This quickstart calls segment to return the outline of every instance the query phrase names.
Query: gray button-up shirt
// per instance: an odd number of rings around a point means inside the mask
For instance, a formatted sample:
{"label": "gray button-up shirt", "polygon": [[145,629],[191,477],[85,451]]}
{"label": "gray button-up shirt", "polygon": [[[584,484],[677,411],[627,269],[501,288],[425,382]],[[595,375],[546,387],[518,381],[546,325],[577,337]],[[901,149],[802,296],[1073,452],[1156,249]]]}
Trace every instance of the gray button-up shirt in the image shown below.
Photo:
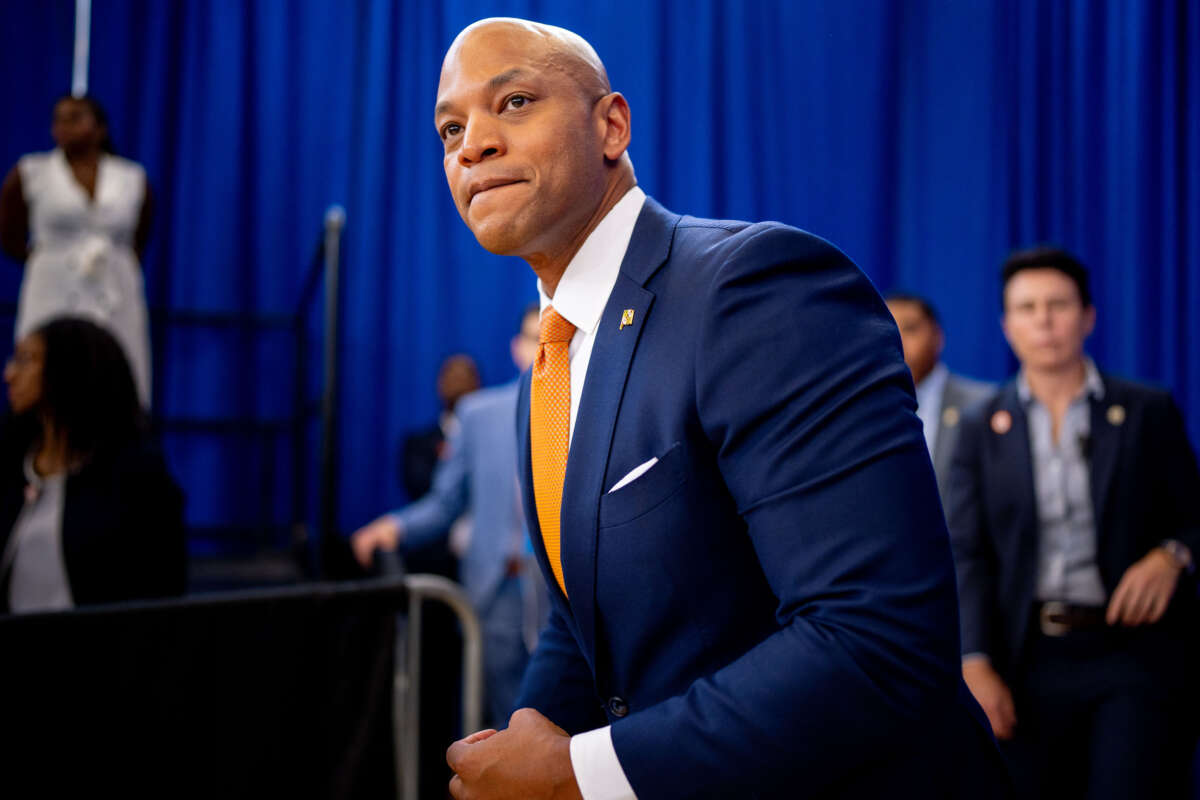
{"label": "gray button-up shirt", "polygon": [[1091,494],[1088,446],[1091,424],[1089,398],[1103,399],[1104,386],[1093,361],[1086,359],[1084,385],[1070,404],[1061,423],[1057,441],[1053,438],[1051,412],[1033,396],[1023,372],[1018,375],[1017,390],[1027,416],[1039,528],[1036,598],[1040,601],[1063,601],[1082,605],[1101,606],[1106,604],[1107,596],[1097,563],[1096,525]]}

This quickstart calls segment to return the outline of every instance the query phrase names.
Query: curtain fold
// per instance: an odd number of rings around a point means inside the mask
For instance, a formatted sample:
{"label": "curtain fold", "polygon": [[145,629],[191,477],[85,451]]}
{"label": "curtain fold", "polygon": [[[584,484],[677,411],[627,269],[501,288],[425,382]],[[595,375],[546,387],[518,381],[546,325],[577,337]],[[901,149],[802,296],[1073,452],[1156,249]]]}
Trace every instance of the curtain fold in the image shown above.
{"label": "curtain fold", "polygon": [[[1188,1],[1063,0],[777,2],[620,0],[602,6],[569,2],[230,0],[162,4],[148,0],[94,0],[91,87],[109,110],[117,148],[146,166],[159,203],[145,268],[153,307],[290,314],[327,205],[346,207],[339,525],[348,531],[402,500],[393,464],[400,436],[435,417],[434,375],[442,357],[461,350],[478,358],[486,384],[512,378],[507,346],[522,306],[535,297],[533,279],[523,263],[484,254],[461,223],[447,193],[431,117],[442,53],[458,29],[484,15],[530,16],[574,29],[592,41],[633,108],[633,159],[642,187],[673,210],[699,215],[780,220],[816,232],[842,247],[884,290],[899,286],[928,295],[943,315],[952,369],[999,381],[1014,365],[999,329],[998,266],[1011,247],[1053,240],[1077,252],[1093,273],[1100,322],[1089,348],[1104,369],[1169,386],[1184,410],[1193,442],[1200,441],[1200,53],[1200,9]],[[292,353],[286,334],[174,329],[158,342],[159,408],[168,415],[282,417],[290,414]],[[11,104],[0,129],[0,157],[6,170],[22,152],[49,148],[50,104],[69,87],[72,1],[0,5],[0,69]],[[284,523],[291,507],[285,477],[294,453],[250,440],[189,434],[169,438],[169,456],[189,495],[193,525],[223,525],[269,516]],[[20,270],[7,264],[0,274],[0,300],[15,300]],[[281,492],[265,501],[257,487],[271,469]]]}

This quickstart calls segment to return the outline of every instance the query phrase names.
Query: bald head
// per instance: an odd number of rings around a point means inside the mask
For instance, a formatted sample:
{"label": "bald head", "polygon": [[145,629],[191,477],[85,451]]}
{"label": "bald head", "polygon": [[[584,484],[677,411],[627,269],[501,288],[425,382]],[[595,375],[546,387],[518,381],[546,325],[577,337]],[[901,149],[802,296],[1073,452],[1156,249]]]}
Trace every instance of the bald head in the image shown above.
{"label": "bald head", "polygon": [[570,78],[579,88],[585,98],[594,99],[610,93],[611,87],[604,65],[592,46],[578,34],[563,28],[521,19],[497,17],[480,20],[462,30],[448,49],[443,64],[443,82],[445,78],[446,66],[458,58],[463,48],[469,45],[488,47],[506,47],[515,46],[524,48],[532,60],[542,68],[559,71]]}
{"label": "bald head", "polygon": [[636,182],[627,150],[631,131],[629,107],[622,95],[611,91],[604,67],[593,48],[577,34],[556,27],[515,19],[487,19],[469,26],[457,36],[443,60],[434,117],[435,126],[444,145],[443,162],[448,184],[462,218],[488,251],[525,258],[551,293],[567,263],[596,225]]}

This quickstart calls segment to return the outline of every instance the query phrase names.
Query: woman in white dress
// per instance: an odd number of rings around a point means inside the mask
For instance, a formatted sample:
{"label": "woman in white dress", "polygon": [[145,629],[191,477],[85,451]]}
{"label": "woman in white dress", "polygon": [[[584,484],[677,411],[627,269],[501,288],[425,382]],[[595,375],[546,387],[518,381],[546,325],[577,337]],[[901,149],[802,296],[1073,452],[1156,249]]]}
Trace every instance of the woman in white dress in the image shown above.
{"label": "woman in white dress", "polygon": [[51,133],[57,147],[53,151],[24,155],[6,176],[0,193],[0,243],[7,254],[26,264],[17,313],[15,337],[18,341],[52,318],[66,315],[87,317],[108,328],[126,352],[143,407],[150,408],[150,353],[147,312],[139,257],[149,231],[150,193],[143,167],[113,154],[104,111],[91,97],[64,97],[55,104]]}

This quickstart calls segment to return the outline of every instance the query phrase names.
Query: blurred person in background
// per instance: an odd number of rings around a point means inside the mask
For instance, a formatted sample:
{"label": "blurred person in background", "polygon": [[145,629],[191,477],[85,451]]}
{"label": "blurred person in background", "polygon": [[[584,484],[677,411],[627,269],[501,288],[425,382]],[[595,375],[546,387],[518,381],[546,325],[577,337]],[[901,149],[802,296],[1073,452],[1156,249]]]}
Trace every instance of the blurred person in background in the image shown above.
{"label": "blurred person in background", "polygon": [[917,413],[922,422],[926,441],[933,463],[940,492],[944,498],[951,457],[957,440],[958,428],[963,412],[983,402],[994,392],[995,387],[952,373],[940,358],[945,345],[945,335],[937,312],[929,301],[918,295],[905,292],[893,292],[884,297],[900,331],[905,362],[912,374],[918,404]]}
{"label": "blurred person in background", "polygon": [[456,427],[455,407],[460,398],[479,389],[481,382],[476,364],[470,356],[463,354],[454,354],[445,359],[438,371],[436,389],[441,406],[437,421],[429,427],[407,435],[401,445],[399,469],[403,487],[410,501],[418,500],[428,492],[432,484],[433,473],[444,451],[446,441]]}
{"label": "blurred person in background", "polygon": [[147,315],[140,261],[150,230],[151,198],[145,171],[139,164],[115,155],[104,109],[93,97],[62,97],[54,106],[51,131],[56,147],[53,151],[24,155],[9,172],[0,191],[0,243],[9,256],[26,266],[18,306],[15,338],[19,340],[50,319],[63,315],[88,317],[107,327],[125,350],[143,408],[150,408],[150,350]]}
{"label": "blurred person in background", "polygon": [[[430,426],[405,436],[400,447],[398,470],[401,484],[410,502],[417,501],[429,493],[438,464],[446,457],[448,439],[458,430],[457,405],[461,398],[480,389],[481,382],[476,362],[468,355],[460,353],[448,356],[440,365],[436,380],[436,391],[441,408],[437,420]],[[406,566],[410,572],[431,573],[457,580],[460,554],[453,544],[463,538],[471,523],[469,511],[454,522],[450,538],[441,538],[427,542],[424,547],[406,552]]]}
{"label": "blurred person in background", "polygon": [[[513,710],[523,673],[539,627],[546,601],[538,602],[545,586],[532,561],[517,482],[516,426],[517,382],[513,381],[464,396],[457,406],[458,424],[450,436],[445,457],[438,465],[430,493],[416,503],[376,519],[353,534],[352,545],[359,562],[368,567],[377,549],[410,551],[426,549],[433,542],[446,542],[454,521],[470,511],[472,521],[466,542],[461,545],[460,580],[480,617],[484,638],[484,663],[488,724],[503,724]],[[524,373],[532,363],[538,348],[538,306],[532,305],[523,312],[517,333],[509,344],[512,359],[519,372]]]}
{"label": "blurred person in background", "polygon": [[0,605],[12,612],[53,611],[85,605],[183,594],[186,584],[186,548],[183,519],[183,497],[149,435],[128,362],[117,340],[104,328],[82,318],[58,318],[23,336],[3,371],[12,412],[0,431]]}
{"label": "blurred person in background", "polygon": [[1181,798],[1194,741],[1196,608],[1195,555],[1200,547],[1200,476],[1181,415],[1168,392],[1102,373],[1083,349],[1096,321],[1086,269],[1070,254],[1058,248],[1040,247],[1014,253],[1002,267],[1003,331],[1021,366],[1018,374],[976,412],[963,417],[945,502],[959,582],[964,679],[986,713],[1013,770],[1021,798]]}

